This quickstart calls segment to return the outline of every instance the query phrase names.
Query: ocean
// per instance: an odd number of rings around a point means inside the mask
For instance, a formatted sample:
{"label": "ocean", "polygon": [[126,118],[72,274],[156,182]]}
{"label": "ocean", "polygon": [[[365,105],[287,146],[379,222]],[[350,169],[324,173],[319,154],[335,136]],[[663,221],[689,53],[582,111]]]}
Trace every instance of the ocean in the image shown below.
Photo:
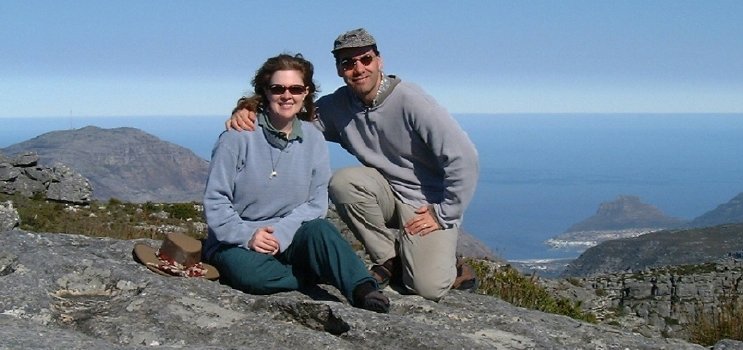
{"label": "ocean", "polygon": [[[692,219],[728,201],[743,190],[743,114],[504,114],[484,115],[454,114],[456,118],[478,148],[481,174],[476,194],[465,215],[464,228],[489,246],[497,255],[510,260],[548,259],[576,257],[579,253],[551,249],[543,244],[545,240],[561,233],[573,224],[594,214],[600,203],[613,200],[620,195],[635,195],[669,215],[684,219]],[[188,148],[208,160],[211,149],[223,126],[224,116],[159,117],[69,117],[47,118],[0,118],[0,148],[32,138],[48,131],[77,128],[92,125],[108,128],[123,126],[139,128],[162,139]],[[331,160],[333,169],[358,163],[338,146],[331,144]]]}

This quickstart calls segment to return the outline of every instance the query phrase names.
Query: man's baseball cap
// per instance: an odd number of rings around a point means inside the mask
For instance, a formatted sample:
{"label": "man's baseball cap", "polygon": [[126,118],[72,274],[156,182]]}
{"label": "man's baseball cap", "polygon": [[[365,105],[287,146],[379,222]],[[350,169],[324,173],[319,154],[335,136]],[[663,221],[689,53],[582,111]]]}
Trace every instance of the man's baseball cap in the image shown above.
{"label": "man's baseball cap", "polygon": [[334,46],[331,52],[334,54],[338,51],[343,49],[350,48],[355,48],[376,45],[376,42],[372,35],[363,28],[358,28],[339,35],[334,42]]}

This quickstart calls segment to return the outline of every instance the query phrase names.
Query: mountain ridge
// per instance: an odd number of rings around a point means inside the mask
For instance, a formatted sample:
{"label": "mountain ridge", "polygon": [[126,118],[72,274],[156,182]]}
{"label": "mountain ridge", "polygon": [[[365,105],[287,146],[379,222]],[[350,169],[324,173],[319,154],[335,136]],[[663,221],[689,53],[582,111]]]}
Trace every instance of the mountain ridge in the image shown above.
{"label": "mountain ridge", "polygon": [[686,226],[693,228],[700,227],[714,226],[716,225],[734,223],[743,223],[743,191],[727,202],[719,205],[715,208],[691,220]]}
{"label": "mountain ridge", "polygon": [[10,154],[32,151],[37,153],[41,163],[61,163],[69,165],[91,181],[93,188],[93,198],[106,201],[111,198],[134,202],[178,202],[201,201],[208,170],[208,162],[187,149],[163,140],[136,128],[126,127],[107,129],[91,126],[87,126],[77,129],[52,131],[2,149],[3,153]]}
{"label": "mountain ridge", "polygon": [[649,268],[673,265],[698,264],[714,261],[738,252],[743,252],[743,224],[726,224],[704,228],[662,230],[635,237],[611,240],[599,244],[586,250],[576,259],[568,265],[562,276],[589,276],[598,274],[640,270]]}

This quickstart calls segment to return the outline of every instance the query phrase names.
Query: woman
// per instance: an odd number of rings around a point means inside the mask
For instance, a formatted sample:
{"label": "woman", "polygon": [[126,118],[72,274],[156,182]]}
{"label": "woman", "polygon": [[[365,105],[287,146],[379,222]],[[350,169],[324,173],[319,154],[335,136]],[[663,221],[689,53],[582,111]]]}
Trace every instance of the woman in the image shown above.
{"label": "woman", "polygon": [[266,61],[253,78],[254,95],[241,99],[241,103],[257,106],[259,111],[258,124],[262,130],[254,133],[227,131],[220,136],[213,151],[204,199],[204,205],[209,232],[204,248],[204,259],[217,267],[224,283],[251,294],[266,294],[297,289],[308,283],[319,280],[335,285],[354,306],[378,312],[389,312],[389,301],[381,292],[362,262],[332,224],[324,219],[328,206],[327,186],[330,176],[328,150],[322,134],[308,121],[314,115],[316,86],[313,81],[313,65],[300,55],[281,54]]}

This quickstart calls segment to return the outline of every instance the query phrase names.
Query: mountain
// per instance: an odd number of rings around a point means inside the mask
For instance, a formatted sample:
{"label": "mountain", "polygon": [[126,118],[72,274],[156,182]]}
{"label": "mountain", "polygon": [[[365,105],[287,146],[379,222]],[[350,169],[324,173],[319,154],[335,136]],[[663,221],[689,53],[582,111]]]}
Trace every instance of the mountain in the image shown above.
{"label": "mountain", "polygon": [[705,227],[731,223],[743,223],[743,191],[726,203],[720,205],[716,208],[692,220],[688,225],[690,227]]}
{"label": "mountain", "polygon": [[646,234],[638,237],[612,240],[601,243],[588,249],[569,265],[562,276],[590,276],[602,273],[642,270],[646,268],[672,265],[699,264],[717,260],[723,257],[743,251],[743,224],[730,224],[712,227],[681,230],[665,230]]}
{"label": "mountain", "polygon": [[574,247],[583,248],[594,246],[599,243],[608,240],[638,236],[662,229],[680,227],[685,221],[667,216],[659,209],[651,205],[642,202],[639,197],[630,195],[623,195],[612,201],[601,203],[596,213],[592,216],[571,226],[563,233],[548,240],[546,244],[556,248]]}
{"label": "mountain", "polygon": [[14,154],[33,150],[39,155],[40,163],[52,164],[58,162],[69,165],[91,181],[93,187],[93,198],[101,200],[112,198],[133,202],[176,202],[201,201],[208,172],[208,162],[187,149],[165,141],[135,128],[122,128],[106,129],[90,126],[77,129],[49,132],[29,140],[12,145],[1,150],[7,154]]}
{"label": "mountain", "polygon": [[621,230],[627,229],[651,227],[672,227],[681,224],[682,220],[666,216],[662,211],[651,205],[643,203],[638,196],[627,195],[623,195],[612,201],[601,203],[596,213],[592,216],[571,226],[565,232],[594,231]]}

